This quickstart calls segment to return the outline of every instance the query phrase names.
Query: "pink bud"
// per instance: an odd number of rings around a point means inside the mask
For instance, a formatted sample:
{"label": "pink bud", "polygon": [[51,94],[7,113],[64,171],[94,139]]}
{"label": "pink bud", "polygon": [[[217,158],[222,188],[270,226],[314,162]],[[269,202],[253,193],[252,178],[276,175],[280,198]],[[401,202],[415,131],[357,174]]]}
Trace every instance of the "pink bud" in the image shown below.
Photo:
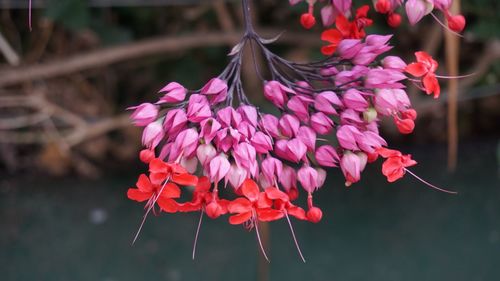
{"label": "pink bud", "polygon": [[250,172],[254,172],[254,167],[256,164],[256,151],[254,147],[248,143],[243,142],[236,145],[233,150],[232,153],[233,156],[237,165],[246,169]]}
{"label": "pink bud", "polygon": [[235,129],[238,125],[242,120],[240,113],[239,113],[231,106],[229,106],[222,109],[217,112],[217,118],[221,125],[225,127],[233,126]]}
{"label": "pink bud", "polygon": [[264,96],[276,106],[282,109],[287,99],[287,93],[288,93],[294,94],[296,92],[291,89],[283,85],[279,82],[275,81],[270,81],[264,84]]}
{"label": "pink bud", "polygon": [[369,153],[373,153],[379,148],[382,146],[386,146],[387,144],[385,140],[376,133],[370,131],[366,131],[362,133],[362,135],[357,140],[360,149],[365,152]]}
{"label": "pink bud", "polygon": [[298,118],[290,114],[286,114],[282,116],[282,117],[279,121],[279,128],[283,136],[290,137],[292,137],[296,135],[300,125],[300,122]]}
{"label": "pink bud", "polygon": [[196,94],[191,96],[189,100],[187,114],[188,120],[194,123],[198,123],[210,117],[212,117],[212,113],[208,104],[208,103],[207,99],[203,96]]}
{"label": "pink bud", "polygon": [[214,140],[216,144],[218,149],[223,151],[225,152],[229,151],[229,149],[233,147],[239,143],[241,136],[237,130],[230,128],[226,128],[218,131]]}
{"label": "pink bud", "polygon": [[368,108],[369,104],[362,92],[356,89],[349,89],[344,93],[343,98],[343,102],[345,106],[352,109],[360,112],[364,111]]}
{"label": "pink bud", "polygon": [[218,78],[212,78],[201,90],[201,94],[206,95],[210,97],[210,102],[212,105],[223,101],[226,100],[228,87],[226,82]]}
{"label": "pink bud", "polygon": [[351,125],[343,125],[338,128],[337,131],[336,135],[339,143],[342,148],[352,150],[359,150],[359,149],[356,143],[356,139],[360,138],[363,136],[359,130],[355,127]]}
{"label": "pink bud", "polygon": [[167,112],[163,126],[164,129],[167,135],[171,136],[175,136],[182,130],[187,126],[188,119],[187,118],[186,112],[182,109],[172,109]]}
{"label": "pink bud", "polygon": [[411,107],[411,102],[407,94],[404,90],[400,89],[393,89],[393,93],[397,101],[398,106],[398,110],[402,111],[407,109]]}
{"label": "pink bud", "polygon": [[291,189],[296,187],[297,185],[297,178],[295,170],[289,166],[285,165],[283,165],[282,175],[278,177],[279,181],[287,192]]}
{"label": "pink bud", "polygon": [[329,133],[330,133],[333,128],[333,124],[334,124],[332,120],[322,112],[317,112],[311,116],[310,121],[311,127],[319,134],[325,135]]}
{"label": "pink bud", "polygon": [[207,144],[202,144],[198,146],[196,154],[199,161],[202,165],[202,166],[206,166],[215,156],[216,155],[216,151],[215,147],[211,144],[209,143],[205,143]]}
{"label": "pink bud", "polygon": [[251,139],[251,144],[254,146],[257,153],[265,154],[266,153],[273,149],[272,145],[272,141],[270,137],[260,131],[259,131],[255,133],[255,134]]}
{"label": "pink bud", "polygon": [[164,137],[164,133],[161,119],[160,119],[156,121],[148,124],[144,129],[142,137],[142,144],[148,148],[150,149],[154,149],[160,142],[163,138]]}
{"label": "pink bud", "polygon": [[364,122],[365,121],[361,119],[360,114],[360,113],[355,111],[351,109],[345,109],[341,114],[341,123],[342,125],[351,124],[363,124]]}
{"label": "pink bud", "polygon": [[357,155],[349,151],[346,151],[341,159],[340,164],[341,169],[346,179],[346,186],[350,186],[353,183],[355,183],[359,181],[361,176],[362,166],[362,159]]}
{"label": "pink bud", "polygon": [[239,133],[245,138],[242,139],[247,139],[247,140],[252,138],[256,131],[255,127],[253,127],[250,123],[246,121],[243,121],[239,123],[237,128],[236,128]]}
{"label": "pink bud", "polygon": [[327,114],[337,115],[338,114],[334,106],[341,107],[343,107],[343,103],[341,101],[335,93],[331,91],[326,91],[317,95],[315,99],[314,104],[315,109],[324,113]]}
{"label": "pink bud", "polygon": [[288,151],[288,145],[287,147],[288,142],[287,140],[281,139],[279,140],[277,140],[274,144],[274,151],[276,155],[280,158],[284,160],[289,160],[287,161],[295,162],[295,158],[294,156],[289,154]]}
{"label": "pink bud", "polygon": [[310,193],[314,192],[318,187],[317,182],[318,175],[317,171],[313,168],[309,166],[304,166],[298,170],[297,175],[298,180],[301,184],[304,189],[305,190]]}
{"label": "pink bud", "polygon": [[329,26],[333,24],[335,20],[336,15],[335,11],[331,5],[325,5],[321,10],[321,15],[322,21],[324,26]]}
{"label": "pink bud", "polygon": [[247,171],[243,168],[235,164],[232,164],[229,171],[225,177],[226,183],[228,182],[232,185],[234,189],[239,189],[239,188],[243,182],[247,179]]}
{"label": "pink bud", "polygon": [[253,106],[247,105],[243,105],[239,107],[237,111],[242,116],[243,120],[248,122],[254,127],[258,126],[257,125],[257,119],[258,114],[257,113],[257,109]]}
{"label": "pink bud", "polygon": [[355,57],[364,46],[364,44],[358,39],[343,39],[339,44],[337,48],[337,52],[341,58],[346,59],[351,59]]}
{"label": "pink bud", "polygon": [[227,158],[224,154],[219,154],[219,155],[215,157],[211,160],[209,165],[210,169],[210,173],[209,173],[211,181],[217,183],[227,175],[230,169],[230,164]]}
{"label": "pink bud", "polygon": [[263,131],[267,134],[271,135],[273,137],[279,137],[280,134],[278,128],[279,121],[278,118],[273,115],[269,114],[264,114],[261,119],[260,124],[263,128]]}
{"label": "pink bud", "polygon": [[134,110],[134,111],[131,116],[132,122],[133,120],[134,125],[139,126],[145,126],[156,120],[158,113],[158,107],[150,103],[143,103],[137,106],[127,108],[127,110]]}
{"label": "pink bud", "polygon": [[288,101],[287,106],[298,118],[303,120],[307,120],[309,117],[308,103],[304,102],[299,96],[294,96]]}
{"label": "pink bud", "polygon": [[157,104],[170,103],[177,103],[183,101],[185,98],[187,93],[187,89],[183,87],[183,86],[176,82],[171,82],[164,87],[158,92],[160,93],[164,93],[166,94],[162,97],[161,97]]}
{"label": "pink bud", "polygon": [[339,162],[339,157],[335,149],[330,145],[324,145],[317,148],[315,154],[316,161],[317,161],[319,165],[326,167],[337,167],[337,163]]}
{"label": "pink bud", "polygon": [[333,4],[337,11],[339,11],[339,13],[344,14],[344,15],[349,12],[352,6],[352,0],[332,0]]}
{"label": "pink bud", "polygon": [[172,149],[170,153],[169,160],[171,162],[175,161],[179,155],[182,155],[190,158],[196,151],[199,141],[199,136],[197,132],[194,128],[190,128],[180,132],[175,139]]}
{"label": "pink bud", "polygon": [[220,123],[216,120],[213,118],[209,118],[202,121],[201,120],[200,127],[201,127],[200,138],[203,137],[206,143],[210,143],[215,137],[217,133],[217,132],[221,127]]}
{"label": "pink bud", "polygon": [[386,56],[382,61],[382,65],[383,67],[388,69],[403,70],[405,69],[407,65],[400,57],[394,56]]}
{"label": "pink bud", "polygon": [[327,173],[324,169],[318,168],[314,169],[317,171],[317,180],[316,178],[318,188],[321,188],[324,184],[326,180],[327,174]]}
{"label": "pink bud", "polygon": [[275,180],[275,177],[281,177],[283,166],[281,161],[275,158],[268,156],[267,158],[262,161],[261,165],[262,173],[263,175],[270,184],[273,185]]}
{"label": "pink bud", "polygon": [[365,82],[365,86],[368,88],[403,88],[404,85],[397,82],[408,78],[404,74],[397,70],[389,69],[370,69],[366,75]]}
{"label": "pink bud", "polygon": [[376,94],[374,98],[374,102],[375,108],[377,111],[379,113],[386,116],[390,116],[394,114],[398,109],[398,102],[394,93],[391,89],[381,89],[375,92]]}
{"label": "pink bud", "polygon": [[405,5],[405,7],[408,19],[411,25],[415,25],[418,22],[426,15],[432,12],[433,8],[433,4],[431,1],[421,0],[408,0]]}
{"label": "pink bud", "polygon": [[186,158],[188,157],[182,157],[180,163],[180,165],[186,169],[188,173],[192,173],[191,174],[195,173],[197,168],[198,160],[196,157]]}
{"label": "pink bud", "polygon": [[307,148],[305,144],[303,142],[296,138],[292,139],[287,142],[287,150],[286,150],[289,157],[292,161],[297,163],[301,160],[303,159],[307,152]]}
{"label": "pink bud", "polygon": [[309,151],[314,151],[316,144],[316,133],[309,127],[305,126],[301,126],[298,131],[297,136],[298,139],[303,143],[304,143]]}

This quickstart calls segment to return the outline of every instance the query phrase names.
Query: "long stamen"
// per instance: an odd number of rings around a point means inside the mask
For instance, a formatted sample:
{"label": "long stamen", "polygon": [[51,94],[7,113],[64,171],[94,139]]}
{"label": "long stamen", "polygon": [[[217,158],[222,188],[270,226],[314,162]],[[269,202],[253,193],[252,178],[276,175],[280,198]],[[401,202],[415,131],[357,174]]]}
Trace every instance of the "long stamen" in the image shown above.
{"label": "long stamen", "polygon": [[132,245],[134,245],[139,235],[142,230],[143,226],[145,223],[147,217],[150,212],[154,207],[154,206],[159,198],[164,189],[170,178],[171,177],[168,177],[160,190],[154,197],[153,201],[151,202],[151,197],[147,204],[150,204],[146,212],[135,236],[133,240]]}
{"label": "long stamen", "polygon": [[258,222],[256,217],[254,214],[255,228],[256,234],[259,245],[260,245],[261,251],[263,255],[267,261],[267,262],[271,262],[266,254],[265,250],[262,243],[259,231],[259,225],[258,227],[259,222]]}
{"label": "long stamen", "polygon": [[418,176],[409,170],[405,168],[403,169],[410,174],[418,180],[430,187],[439,191],[451,194],[458,194],[458,192],[446,190],[447,189],[443,189],[429,183]]}
{"label": "long stamen", "polygon": [[203,209],[202,209],[200,213],[200,216],[198,224],[197,229],[195,236],[195,239],[193,245],[192,258],[194,261],[196,252],[197,244],[198,239],[201,226],[204,212]]}
{"label": "long stamen", "polygon": [[476,75],[476,73],[472,73],[470,74],[463,75],[457,76],[448,76],[434,75],[438,78],[443,79],[457,79],[470,77]]}
{"label": "long stamen", "polygon": [[452,30],[445,24],[432,12],[430,13],[431,15],[438,23],[439,24],[443,27],[448,31],[451,32],[451,33],[463,38],[464,36]]}
{"label": "long stamen", "polygon": [[287,212],[285,210],[285,216],[287,220],[292,236],[296,247],[299,254],[303,262],[306,263],[306,261],[302,253],[296,237],[293,227],[290,220]]}

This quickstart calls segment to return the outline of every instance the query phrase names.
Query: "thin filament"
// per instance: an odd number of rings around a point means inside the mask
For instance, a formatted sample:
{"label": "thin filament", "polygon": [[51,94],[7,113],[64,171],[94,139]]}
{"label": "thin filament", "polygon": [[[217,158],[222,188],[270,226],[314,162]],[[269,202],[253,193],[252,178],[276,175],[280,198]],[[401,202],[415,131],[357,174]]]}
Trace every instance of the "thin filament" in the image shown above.
{"label": "thin filament", "polygon": [[446,190],[447,189],[443,189],[429,183],[418,176],[409,170],[405,168],[404,170],[410,174],[418,180],[430,187],[439,191],[451,194],[458,194],[458,192]]}
{"label": "thin filament", "polygon": [[451,33],[463,38],[464,36],[452,30],[438,18],[435,14],[431,12],[432,13],[430,13],[433,18],[443,27],[448,31],[451,32]]}
{"label": "thin filament", "polygon": [[260,246],[261,251],[267,262],[271,262],[266,254],[265,250],[262,243],[259,231],[258,223],[259,224],[254,214],[255,228],[256,234],[258,242]]}
{"label": "thin filament", "polygon": [[201,210],[200,215],[199,221],[198,223],[197,230],[195,235],[195,239],[193,245],[192,257],[193,261],[195,259],[197,244],[198,239],[201,226],[204,212],[205,211]]}
{"label": "thin filament", "polygon": [[287,220],[292,236],[296,247],[299,254],[303,262],[306,263],[306,261],[301,251],[300,247],[296,238],[296,236],[292,225],[287,212],[285,212],[285,216]]}

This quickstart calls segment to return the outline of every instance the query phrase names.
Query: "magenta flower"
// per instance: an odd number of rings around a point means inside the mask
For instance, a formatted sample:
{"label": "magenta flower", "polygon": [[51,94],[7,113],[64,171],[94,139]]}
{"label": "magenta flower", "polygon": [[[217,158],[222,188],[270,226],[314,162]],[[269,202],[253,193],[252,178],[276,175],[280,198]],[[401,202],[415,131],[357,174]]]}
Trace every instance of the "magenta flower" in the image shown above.
{"label": "magenta flower", "polygon": [[210,100],[210,104],[216,104],[226,100],[228,87],[226,82],[218,78],[212,78],[201,90],[201,94],[208,96]]}
{"label": "magenta flower", "polygon": [[264,96],[276,106],[280,108],[284,108],[283,107],[288,98],[287,97],[287,93],[291,94],[295,94],[295,91],[283,85],[279,82],[275,81],[270,81],[264,84]]}
{"label": "magenta flower", "polygon": [[337,165],[340,159],[335,149],[330,145],[322,145],[316,149],[315,156],[315,158],[319,165],[326,167],[337,167]]}
{"label": "magenta flower", "polygon": [[148,124],[144,129],[142,137],[142,144],[146,147],[150,149],[153,149],[160,143],[164,136],[164,133],[161,119],[160,119],[156,121]]}
{"label": "magenta flower", "polygon": [[316,112],[318,113],[313,114],[310,119],[310,124],[313,130],[317,132],[319,134],[325,135],[329,133],[330,133],[333,128],[333,122],[328,116],[321,112]]}
{"label": "magenta flower", "polygon": [[183,101],[185,98],[187,93],[187,89],[183,87],[183,86],[176,82],[171,82],[164,87],[158,92],[161,93],[165,93],[163,97],[161,97],[157,103],[157,104],[170,103],[177,103]]}
{"label": "magenta flower", "polygon": [[150,103],[143,103],[137,106],[127,108],[127,110],[134,110],[130,118],[131,118],[135,126],[146,126],[152,122],[155,121],[158,115],[158,107]]}

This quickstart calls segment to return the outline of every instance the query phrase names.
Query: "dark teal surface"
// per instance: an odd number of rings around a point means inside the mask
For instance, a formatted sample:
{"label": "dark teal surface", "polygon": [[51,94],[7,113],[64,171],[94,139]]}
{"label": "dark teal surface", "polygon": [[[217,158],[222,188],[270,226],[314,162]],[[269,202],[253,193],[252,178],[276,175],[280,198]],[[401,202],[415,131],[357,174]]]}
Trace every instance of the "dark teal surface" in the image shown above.
{"label": "dark teal surface", "polygon": [[[348,189],[343,186],[339,171],[332,171],[324,188],[315,194],[317,203],[324,211],[324,220],[318,224],[294,222],[295,229],[308,263],[303,264],[298,257],[286,224],[282,221],[271,224],[270,268],[272,280],[455,280],[500,280],[500,184],[496,157],[497,141],[461,144],[459,170],[453,175],[446,173],[446,147],[413,147],[405,149],[420,163],[413,171],[438,185],[460,191],[457,196],[440,193],[426,187],[408,175],[398,183],[388,184],[380,173],[380,163],[373,165],[365,173],[362,181]],[[215,221],[205,220],[202,227],[197,259],[191,261],[191,250],[198,214],[164,215],[149,218],[141,235],[135,246],[129,245],[143,213],[142,206],[126,199],[125,190],[134,183],[135,174],[122,177],[115,176],[97,181],[36,179],[32,180],[1,179],[0,210],[0,280],[211,280],[256,280],[257,255],[259,255],[254,233],[228,224],[226,218]],[[90,215],[97,210],[107,216],[101,224],[92,223]]]}

